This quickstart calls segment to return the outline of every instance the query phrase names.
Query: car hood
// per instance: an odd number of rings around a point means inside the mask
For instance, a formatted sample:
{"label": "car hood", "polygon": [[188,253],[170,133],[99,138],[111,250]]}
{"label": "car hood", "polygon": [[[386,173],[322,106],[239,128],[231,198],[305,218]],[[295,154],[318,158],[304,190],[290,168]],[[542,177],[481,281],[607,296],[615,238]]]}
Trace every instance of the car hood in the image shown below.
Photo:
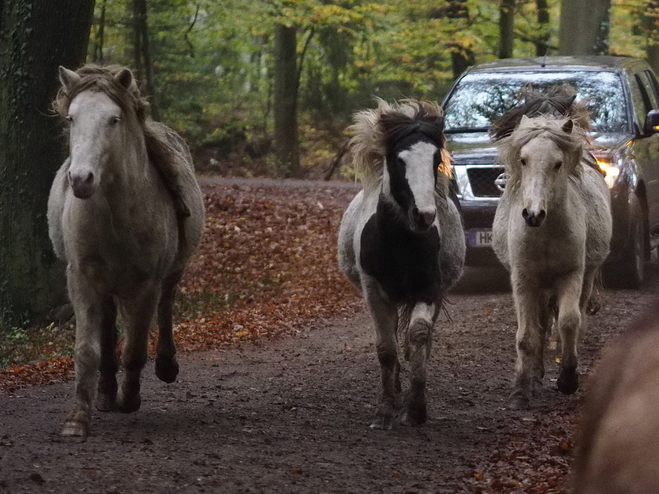
{"label": "car hood", "polygon": [[625,133],[615,133],[597,134],[595,133],[592,135],[593,139],[593,147],[596,149],[607,150],[611,150],[625,145],[633,139],[633,135]]}
{"label": "car hood", "polygon": [[451,154],[455,164],[472,164],[470,163],[490,164],[495,162],[497,155],[497,150],[486,132],[473,132],[469,133],[446,134],[447,144],[447,148]]}
{"label": "car hood", "polygon": [[[458,133],[446,135],[447,143],[447,148],[450,152],[455,164],[492,164],[496,162],[497,154],[497,149],[486,132],[475,132],[471,133]],[[623,146],[634,137],[626,133],[606,133],[604,134],[593,134],[593,145],[596,150],[611,150]]]}

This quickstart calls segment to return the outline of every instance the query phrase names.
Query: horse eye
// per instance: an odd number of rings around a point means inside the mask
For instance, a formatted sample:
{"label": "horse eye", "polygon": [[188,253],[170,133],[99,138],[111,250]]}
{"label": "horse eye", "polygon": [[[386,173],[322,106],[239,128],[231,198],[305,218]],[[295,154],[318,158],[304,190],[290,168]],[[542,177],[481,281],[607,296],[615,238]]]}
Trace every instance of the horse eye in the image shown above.
{"label": "horse eye", "polygon": [[559,163],[558,161],[554,167],[555,170],[559,170],[562,166],[563,162],[561,161],[559,161]]}
{"label": "horse eye", "polygon": [[400,167],[404,167],[406,166],[405,161],[401,158],[399,156],[396,160],[396,164]]}
{"label": "horse eye", "polygon": [[65,118],[68,122],[72,123],[73,122],[73,118],[69,115],[66,115]]}
{"label": "horse eye", "polygon": [[110,116],[109,122],[112,126],[120,121],[120,117],[116,116],[112,116],[111,118]]}
{"label": "horse eye", "polygon": [[520,161],[522,166],[526,166],[526,161],[525,159],[521,159]]}

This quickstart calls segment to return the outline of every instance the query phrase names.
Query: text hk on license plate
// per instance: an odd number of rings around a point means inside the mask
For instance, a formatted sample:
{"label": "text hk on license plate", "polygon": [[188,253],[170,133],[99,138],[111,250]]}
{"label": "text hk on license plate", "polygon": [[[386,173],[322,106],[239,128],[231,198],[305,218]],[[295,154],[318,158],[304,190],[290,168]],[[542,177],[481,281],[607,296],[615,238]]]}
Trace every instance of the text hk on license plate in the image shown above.
{"label": "text hk on license plate", "polygon": [[468,235],[468,243],[470,247],[491,247],[492,243],[492,230],[469,230]]}

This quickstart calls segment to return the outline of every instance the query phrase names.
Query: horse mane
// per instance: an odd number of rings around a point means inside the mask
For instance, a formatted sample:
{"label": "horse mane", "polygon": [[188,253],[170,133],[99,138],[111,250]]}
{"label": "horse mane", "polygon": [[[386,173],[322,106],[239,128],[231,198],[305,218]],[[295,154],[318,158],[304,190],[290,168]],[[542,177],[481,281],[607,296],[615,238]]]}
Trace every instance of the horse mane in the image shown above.
{"label": "horse mane", "polygon": [[521,94],[524,99],[523,103],[511,109],[493,123],[490,134],[493,140],[497,141],[510,135],[520,123],[522,116],[532,117],[544,116],[560,118],[568,118],[573,120],[575,126],[589,133],[591,129],[590,115],[584,104],[575,101],[577,93],[572,86],[566,84],[553,86],[545,93],[531,89],[524,89]]}
{"label": "horse mane", "polygon": [[435,102],[412,100],[390,103],[378,98],[378,108],[358,111],[354,116],[354,124],[348,128],[353,135],[349,143],[352,154],[355,171],[360,178],[364,187],[374,187],[380,182],[387,152],[400,140],[414,133],[421,133],[437,145],[440,150],[442,159],[437,169],[449,178],[452,172],[450,155],[445,148],[444,123],[443,112],[440,106]]}
{"label": "horse mane", "polygon": [[[149,112],[149,106],[146,98],[141,95],[138,86],[134,83],[128,88],[123,87],[114,77],[126,67],[117,65],[101,66],[86,64],[75,72],[80,76],[80,80],[73,84],[68,92],[61,86],[52,104],[53,109],[60,117],[66,117],[71,101],[79,94],[87,90],[103,92],[126,113],[134,115],[136,120],[142,131],[149,160],[161,174],[171,173],[183,165],[179,160],[186,159],[180,148],[170,136],[160,128],[160,125],[147,119]],[[166,182],[171,182],[165,177]]]}
{"label": "horse mane", "polygon": [[572,175],[578,177],[582,173],[580,166],[584,144],[588,144],[588,132],[584,129],[574,125],[570,133],[566,132],[562,127],[567,121],[566,119],[547,116],[538,116],[521,123],[511,134],[496,141],[499,149],[499,161],[502,162],[511,179],[509,183],[514,187],[521,172],[521,165],[519,155],[521,148],[533,139],[540,137],[546,137],[552,140],[559,148],[572,162],[567,164],[572,167]]}

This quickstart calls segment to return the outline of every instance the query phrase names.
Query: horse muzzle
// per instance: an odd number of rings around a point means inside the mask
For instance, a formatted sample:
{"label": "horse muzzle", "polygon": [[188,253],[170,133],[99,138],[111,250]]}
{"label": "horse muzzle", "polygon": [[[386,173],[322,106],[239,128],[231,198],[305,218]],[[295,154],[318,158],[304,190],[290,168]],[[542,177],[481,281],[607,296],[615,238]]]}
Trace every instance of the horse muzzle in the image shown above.
{"label": "horse muzzle", "polygon": [[546,217],[546,212],[543,208],[537,212],[531,212],[525,207],[522,212],[522,215],[528,226],[533,227],[537,227],[541,226],[544,221]]}
{"label": "horse muzzle", "polygon": [[81,199],[85,199],[91,197],[94,193],[96,189],[96,185],[93,172],[89,171],[73,172],[70,170],[68,174],[68,181],[75,197]]}
{"label": "horse muzzle", "polygon": [[434,209],[419,210],[419,209],[415,207],[411,210],[410,214],[412,225],[415,230],[422,231],[426,231],[432,226],[436,216],[436,210]]}

